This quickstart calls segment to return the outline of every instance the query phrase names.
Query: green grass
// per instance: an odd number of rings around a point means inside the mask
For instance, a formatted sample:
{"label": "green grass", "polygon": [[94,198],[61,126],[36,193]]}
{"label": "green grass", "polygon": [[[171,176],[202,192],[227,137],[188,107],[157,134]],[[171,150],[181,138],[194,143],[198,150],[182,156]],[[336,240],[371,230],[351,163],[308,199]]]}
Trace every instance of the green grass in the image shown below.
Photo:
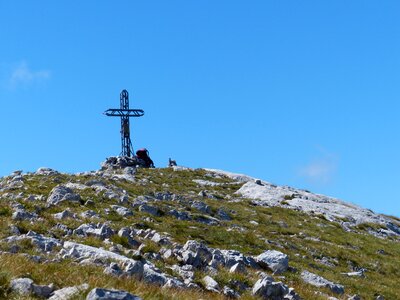
{"label": "green grass", "polygon": [[[19,221],[11,221],[12,209],[4,199],[0,201],[0,239],[9,235],[9,226],[14,223],[23,234],[30,230],[63,239],[63,232],[50,229],[58,223],[65,225],[72,230],[84,223],[104,223],[111,220],[111,226],[115,231],[122,227],[148,228],[169,233],[173,241],[183,244],[189,239],[201,241],[214,248],[239,250],[246,255],[257,255],[266,250],[273,249],[287,253],[290,259],[289,265],[298,271],[284,273],[283,282],[292,287],[305,299],[319,299],[314,292],[320,291],[333,296],[331,292],[325,289],[318,289],[303,283],[299,275],[303,269],[313,272],[330,280],[344,285],[347,295],[359,294],[363,299],[372,299],[374,295],[381,294],[387,299],[395,299],[400,292],[398,281],[400,274],[400,250],[398,238],[381,239],[368,234],[368,230],[379,230],[385,227],[374,224],[362,224],[354,228],[355,232],[345,232],[339,224],[330,222],[322,216],[315,216],[284,208],[253,206],[250,200],[243,199],[239,202],[231,202],[228,198],[238,198],[234,193],[242,186],[226,177],[217,178],[207,177],[207,171],[199,169],[195,170],[175,171],[167,169],[138,169],[135,182],[101,178],[93,176],[79,176],[63,174],[48,176],[28,175],[24,177],[25,186],[21,190],[25,196],[32,194],[48,196],[49,191],[57,185],[69,182],[86,182],[93,179],[100,180],[116,189],[126,190],[130,203],[139,195],[153,196],[161,191],[180,195],[180,201],[158,200],[151,203],[163,212],[162,216],[156,217],[138,211],[131,207],[134,212],[134,216],[122,217],[111,210],[107,215],[104,209],[110,209],[110,205],[119,204],[114,200],[105,199],[102,193],[97,193],[91,188],[78,191],[82,199],[81,203],[64,202],[48,208],[43,200],[34,202],[19,200],[29,212],[37,212],[42,221],[38,222]],[[18,255],[0,255],[0,298],[5,295],[11,299],[7,285],[10,278],[26,273],[32,267],[31,276],[41,284],[53,282],[60,287],[88,282],[92,287],[97,286],[119,288],[129,290],[147,299],[197,299],[201,298],[222,299],[219,295],[189,291],[177,291],[155,288],[142,283],[107,276],[95,267],[77,265],[71,261],[63,261],[57,264],[36,264]],[[212,216],[216,217],[217,209],[222,208],[230,214],[233,220],[223,221],[214,226],[204,224],[195,220],[187,221],[180,221],[166,214],[169,209],[186,210],[194,216],[201,214],[190,209],[190,203],[195,200],[205,202],[212,210]],[[221,285],[230,285],[231,280],[240,280],[251,286],[258,278],[250,269],[248,275],[231,274],[223,268],[216,277]],[[92,209],[100,215],[100,219],[76,219],[54,220],[52,215],[67,209],[78,215],[85,210]],[[66,239],[97,247],[108,247],[100,238],[71,236]],[[351,267],[367,268],[366,278],[349,278],[340,273],[351,272]],[[161,246],[151,241],[146,241],[142,253],[159,251]],[[130,250],[128,239],[113,235],[110,242],[121,245]],[[201,187],[193,179],[201,179],[221,183],[214,187]],[[28,240],[19,244],[20,252],[34,253]],[[167,272],[167,266],[178,262],[172,259],[157,262],[157,266]],[[330,267],[318,262],[323,256],[335,261],[335,267]],[[207,190],[218,198],[214,199],[203,198],[197,195],[203,190]],[[200,283],[204,273],[196,270],[196,280]],[[95,204],[89,207],[82,204],[88,199],[92,199]],[[286,195],[282,200],[287,202],[293,199],[293,195]],[[245,293],[242,299],[253,299],[249,293]],[[385,255],[379,254],[380,249],[384,251]],[[258,226],[249,222],[256,221]],[[14,263],[10,257],[16,258]],[[399,221],[393,217],[394,222]]]}

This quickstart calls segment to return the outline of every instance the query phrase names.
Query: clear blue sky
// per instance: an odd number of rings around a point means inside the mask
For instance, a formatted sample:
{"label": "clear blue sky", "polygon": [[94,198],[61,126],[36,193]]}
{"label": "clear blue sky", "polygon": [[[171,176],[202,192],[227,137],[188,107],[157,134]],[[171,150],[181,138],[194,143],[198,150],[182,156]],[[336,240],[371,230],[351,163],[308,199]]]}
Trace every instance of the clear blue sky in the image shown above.
{"label": "clear blue sky", "polygon": [[399,121],[400,71],[400,1],[269,1],[265,0],[253,1],[132,1],[21,1],[0,1],[0,139],[0,176],[6,175],[15,170],[33,171],[42,165],[66,172],[73,172],[97,169],[105,157],[120,154],[119,119],[102,116],[102,111],[119,106],[119,94],[122,89],[129,90],[131,107],[145,109],[145,116],[131,121],[134,148],[147,147],[156,165],[165,167],[169,156],[184,166],[216,168],[248,174],[274,183],[294,186],[340,198],[380,212],[399,216],[400,158]]}

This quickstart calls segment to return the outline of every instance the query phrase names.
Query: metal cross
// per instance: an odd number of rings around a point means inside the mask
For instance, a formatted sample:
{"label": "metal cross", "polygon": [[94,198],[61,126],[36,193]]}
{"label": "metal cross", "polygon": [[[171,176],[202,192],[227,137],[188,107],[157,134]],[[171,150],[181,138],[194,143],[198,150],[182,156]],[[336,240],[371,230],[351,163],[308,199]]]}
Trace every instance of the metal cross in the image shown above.
{"label": "metal cross", "polygon": [[144,111],[141,109],[129,109],[129,95],[127,90],[123,90],[120,94],[120,109],[109,109],[104,112],[105,116],[120,117],[121,119],[121,137],[122,149],[121,156],[126,156],[130,157],[134,153],[130,137],[129,118],[132,117],[140,117],[144,115]]}

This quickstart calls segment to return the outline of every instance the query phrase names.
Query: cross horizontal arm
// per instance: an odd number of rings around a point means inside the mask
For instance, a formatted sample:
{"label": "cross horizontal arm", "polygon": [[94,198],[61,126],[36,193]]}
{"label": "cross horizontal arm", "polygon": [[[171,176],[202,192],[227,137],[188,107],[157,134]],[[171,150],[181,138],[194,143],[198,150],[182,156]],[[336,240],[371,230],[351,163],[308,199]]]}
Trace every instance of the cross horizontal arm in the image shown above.
{"label": "cross horizontal arm", "polygon": [[141,109],[108,109],[102,114],[105,114],[107,116],[126,117],[140,117],[144,115],[144,111]]}

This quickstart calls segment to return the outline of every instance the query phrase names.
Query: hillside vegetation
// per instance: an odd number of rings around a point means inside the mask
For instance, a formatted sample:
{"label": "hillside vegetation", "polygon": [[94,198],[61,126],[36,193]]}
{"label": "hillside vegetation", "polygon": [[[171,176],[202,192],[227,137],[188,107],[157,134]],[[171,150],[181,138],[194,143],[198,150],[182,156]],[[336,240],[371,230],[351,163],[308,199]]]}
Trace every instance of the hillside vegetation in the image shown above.
{"label": "hillside vegetation", "polygon": [[[75,174],[64,174],[48,169],[41,169],[34,173],[23,174],[16,172],[0,179],[0,298],[13,299],[25,299],[50,298],[58,289],[88,284],[69,299],[85,299],[90,290],[97,287],[127,291],[143,299],[221,299],[238,297],[246,299],[326,299],[333,297],[340,299],[399,299],[400,257],[399,236],[396,231],[400,221],[393,217],[381,216],[386,222],[349,223],[346,218],[332,219],[323,213],[291,207],[290,202],[296,200],[296,193],[282,194],[273,200],[280,205],[265,204],[238,191],[251,179],[241,180],[213,170],[179,168],[135,169],[130,167],[122,169],[105,166],[100,171]],[[265,292],[254,291],[256,282],[269,277],[287,287],[294,288],[292,294],[266,296]],[[50,286],[51,292],[47,295],[30,291],[24,294],[12,287],[12,280],[17,278],[31,278],[36,286]],[[270,249],[288,256],[288,266],[278,270],[261,262],[258,256]],[[305,280],[305,270],[341,287],[343,291],[326,284],[319,287]],[[139,271],[129,271],[137,262],[141,265]],[[212,278],[218,285],[209,285],[208,277]]]}

